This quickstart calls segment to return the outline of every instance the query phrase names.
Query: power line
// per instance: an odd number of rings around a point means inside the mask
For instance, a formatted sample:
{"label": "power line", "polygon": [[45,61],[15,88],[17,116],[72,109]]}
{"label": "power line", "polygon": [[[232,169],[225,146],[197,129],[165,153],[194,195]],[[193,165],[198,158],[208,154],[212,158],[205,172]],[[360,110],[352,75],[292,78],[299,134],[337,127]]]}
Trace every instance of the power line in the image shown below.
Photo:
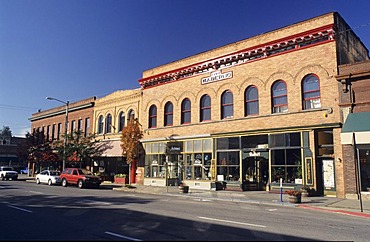
{"label": "power line", "polygon": [[7,109],[15,110],[28,111],[33,111],[38,109],[33,107],[15,106],[11,105],[10,105],[0,104],[0,108]]}

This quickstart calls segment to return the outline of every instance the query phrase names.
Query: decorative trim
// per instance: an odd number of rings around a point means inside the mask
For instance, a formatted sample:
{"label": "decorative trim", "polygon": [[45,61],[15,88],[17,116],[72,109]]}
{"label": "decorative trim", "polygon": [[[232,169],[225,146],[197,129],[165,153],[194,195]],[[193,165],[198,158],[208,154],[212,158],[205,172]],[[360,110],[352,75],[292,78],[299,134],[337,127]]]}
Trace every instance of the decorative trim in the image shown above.
{"label": "decorative trim", "polygon": [[140,79],[139,82],[140,86],[144,89],[183,79],[226,68],[247,63],[258,60],[306,48],[334,41],[334,37],[335,33],[333,24],[314,29],[284,38],[279,39],[274,41],[255,46],[208,60],[156,75]]}

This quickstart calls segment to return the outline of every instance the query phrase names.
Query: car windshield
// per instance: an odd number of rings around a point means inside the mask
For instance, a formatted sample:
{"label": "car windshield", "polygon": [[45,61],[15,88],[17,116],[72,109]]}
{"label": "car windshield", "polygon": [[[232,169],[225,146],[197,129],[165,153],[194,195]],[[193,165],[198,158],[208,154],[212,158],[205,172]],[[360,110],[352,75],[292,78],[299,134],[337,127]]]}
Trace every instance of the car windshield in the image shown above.
{"label": "car windshield", "polygon": [[10,167],[3,167],[3,169],[1,170],[6,171],[10,171],[14,170]]}
{"label": "car windshield", "polygon": [[50,171],[50,175],[55,176],[59,176],[60,174],[60,172],[58,171]]}
{"label": "car windshield", "polygon": [[83,169],[79,169],[78,172],[79,170],[79,174],[92,175],[92,174],[89,170]]}

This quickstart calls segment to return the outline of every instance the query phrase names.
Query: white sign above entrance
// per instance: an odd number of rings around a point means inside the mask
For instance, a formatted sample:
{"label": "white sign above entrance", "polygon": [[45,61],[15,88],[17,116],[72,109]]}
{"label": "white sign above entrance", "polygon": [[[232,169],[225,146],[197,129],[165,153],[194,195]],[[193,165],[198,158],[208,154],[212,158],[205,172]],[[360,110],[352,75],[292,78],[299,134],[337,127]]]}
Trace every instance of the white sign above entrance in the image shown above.
{"label": "white sign above entrance", "polygon": [[214,71],[216,72],[212,72],[210,77],[206,77],[201,79],[201,84],[207,84],[213,82],[219,81],[232,78],[233,76],[233,75],[232,71],[224,73],[221,73],[221,71]]}

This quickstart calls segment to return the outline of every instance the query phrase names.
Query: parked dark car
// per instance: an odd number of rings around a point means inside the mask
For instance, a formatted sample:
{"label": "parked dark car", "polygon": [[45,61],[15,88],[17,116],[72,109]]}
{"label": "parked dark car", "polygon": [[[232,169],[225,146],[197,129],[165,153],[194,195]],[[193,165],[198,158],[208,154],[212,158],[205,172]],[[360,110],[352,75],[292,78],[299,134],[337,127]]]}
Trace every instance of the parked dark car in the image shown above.
{"label": "parked dark car", "polygon": [[77,168],[67,168],[61,173],[60,178],[63,187],[65,187],[69,184],[76,184],[79,188],[90,187],[94,187],[98,188],[103,180],[98,176],[95,176],[91,174],[91,172],[85,169]]}

